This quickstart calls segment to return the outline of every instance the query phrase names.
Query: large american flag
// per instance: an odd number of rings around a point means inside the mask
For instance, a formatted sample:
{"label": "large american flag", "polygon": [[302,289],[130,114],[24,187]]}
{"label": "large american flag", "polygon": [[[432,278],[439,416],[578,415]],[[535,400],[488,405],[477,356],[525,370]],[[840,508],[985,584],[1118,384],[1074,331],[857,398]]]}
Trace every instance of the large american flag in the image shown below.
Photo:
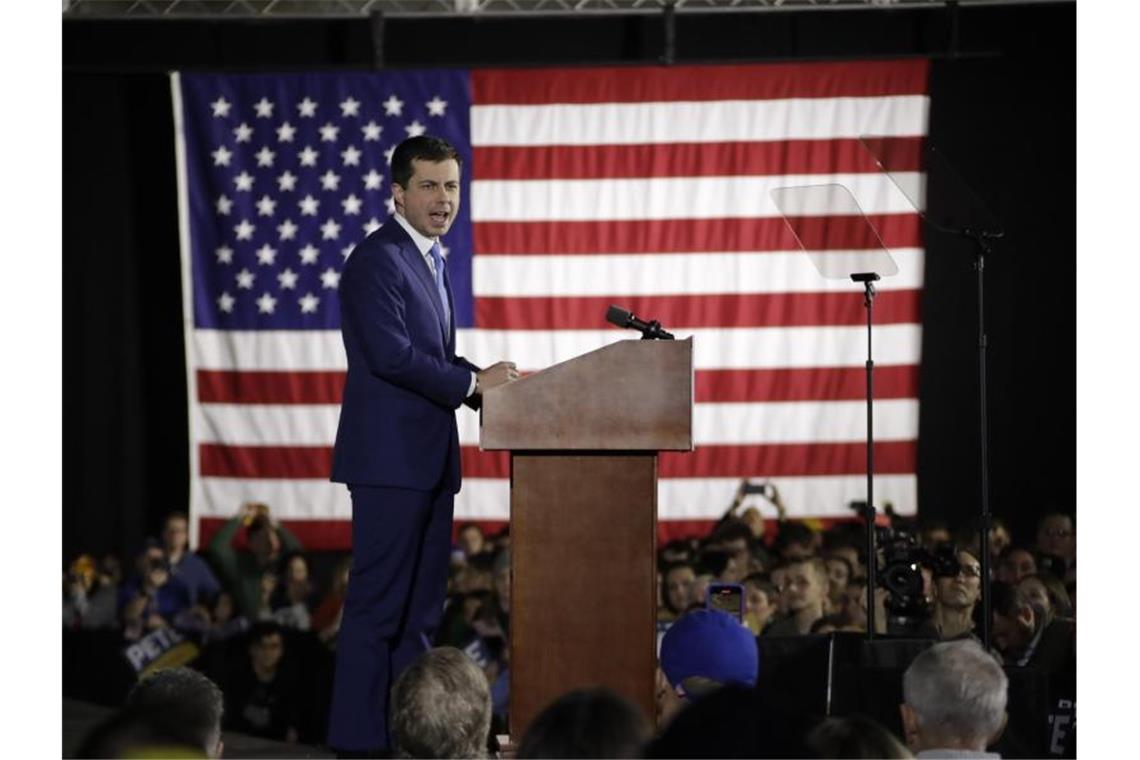
{"label": "large american flag", "polygon": [[[612,342],[633,337],[604,323],[611,302],[661,322],[678,337],[695,336],[694,453],[661,455],[658,511],[663,538],[720,517],[744,477],[777,484],[793,516],[848,517],[848,502],[865,498],[864,309],[855,283],[820,278],[768,195],[775,188],[837,182],[849,188],[900,266],[898,275],[880,282],[874,327],[876,501],[914,514],[923,255],[919,216],[858,142],[861,135],[887,136],[910,148],[912,180],[921,180],[920,150],[929,122],[926,60],[805,64],[231,75],[172,74],[178,162],[191,442],[191,508],[200,541],[248,500],[264,501],[312,548],[348,547],[350,504],[345,486],[327,482],[346,362],[339,332],[338,278],[352,247],[392,215],[388,160],[396,143],[412,134],[433,134],[454,143],[464,158],[462,211],[443,242],[455,298],[459,352],[479,364],[511,359],[524,371],[536,371]],[[459,413],[465,483],[456,503],[456,520],[505,521],[510,516],[507,454],[478,450],[478,416],[464,408]],[[825,216],[796,226],[800,237],[841,247],[834,230],[854,225]]]}

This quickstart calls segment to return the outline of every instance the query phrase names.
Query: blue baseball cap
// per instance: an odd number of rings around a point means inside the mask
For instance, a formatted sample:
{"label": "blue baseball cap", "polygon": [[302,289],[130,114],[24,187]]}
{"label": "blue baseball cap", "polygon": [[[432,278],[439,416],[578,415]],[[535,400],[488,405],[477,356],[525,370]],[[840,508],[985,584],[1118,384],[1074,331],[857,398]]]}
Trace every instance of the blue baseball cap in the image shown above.
{"label": "blue baseball cap", "polygon": [[661,667],[671,685],[676,687],[686,678],[698,676],[723,684],[732,684],[753,687],[757,679],[759,660],[757,643],[751,631],[730,615],[720,610],[700,609],[685,614],[676,621],[665,634],[661,644],[660,659]]}

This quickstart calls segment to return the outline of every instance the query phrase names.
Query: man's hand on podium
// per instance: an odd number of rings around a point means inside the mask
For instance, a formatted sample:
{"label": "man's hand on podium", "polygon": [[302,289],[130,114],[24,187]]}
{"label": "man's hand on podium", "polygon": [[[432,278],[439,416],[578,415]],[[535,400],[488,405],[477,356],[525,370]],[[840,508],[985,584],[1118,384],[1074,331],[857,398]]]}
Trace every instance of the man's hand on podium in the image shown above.
{"label": "man's hand on podium", "polygon": [[481,394],[489,389],[518,379],[519,375],[516,365],[512,362],[501,361],[481,371],[476,374],[476,383],[475,394]]}

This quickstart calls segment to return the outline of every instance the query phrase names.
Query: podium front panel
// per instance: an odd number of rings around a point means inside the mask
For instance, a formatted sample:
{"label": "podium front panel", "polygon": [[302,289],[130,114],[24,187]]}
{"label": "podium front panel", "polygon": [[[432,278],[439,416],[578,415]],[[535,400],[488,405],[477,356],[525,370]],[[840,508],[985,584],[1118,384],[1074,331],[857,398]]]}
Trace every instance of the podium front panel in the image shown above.
{"label": "podium front panel", "polygon": [[608,454],[516,454],[512,456],[511,527],[512,564],[511,609],[511,735],[518,741],[531,721],[546,705],[574,688],[605,686],[635,702],[652,722],[654,716],[656,583],[656,455],[649,453],[616,455]]}

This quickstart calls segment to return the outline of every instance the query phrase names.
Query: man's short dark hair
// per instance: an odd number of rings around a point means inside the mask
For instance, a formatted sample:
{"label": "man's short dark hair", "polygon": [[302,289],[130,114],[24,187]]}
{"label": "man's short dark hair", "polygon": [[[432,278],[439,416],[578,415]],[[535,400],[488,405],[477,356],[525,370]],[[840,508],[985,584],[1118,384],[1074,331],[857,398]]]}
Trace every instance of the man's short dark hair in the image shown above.
{"label": "man's short dark hair", "polygon": [[269,620],[264,620],[255,623],[251,626],[247,635],[247,640],[250,645],[256,645],[261,643],[264,639],[273,635],[279,635],[284,639],[283,627],[277,622]]}
{"label": "man's short dark hair", "polygon": [[131,689],[126,701],[126,708],[139,714],[156,714],[164,716],[163,725],[177,728],[177,735],[192,746],[203,748],[209,755],[220,737],[224,705],[223,693],[208,677],[188,667],[174,667],[160,670],[144,678]]}
{"label": "man's short dark hair", "polygon": [[751,541],[753,537],[752,532],[748,525],[739,519],[729,518],[716,527],[708,541],[709,544],[720,544],[736,540],[743,539],[747,541]]}
{"label": "man's short dark hair", "polygon": [[640,757],[644,743],[650,738],[652,730],[648,720],[639,708],[627,699],[606,688],[571,690],[541,712],[530,724],[519,745],[517,758],[625,758]]}
{"label": "man's short dark hair", "polygon": [[396,146],[391,162],[392,181],[405,189],[414,173],[413,160],[420,160],[436,163],[454,159],[462,168],[462,159],[457,150],[448,142],[440,138],[424,135],[406,139]]}
{"label": "man's short dark hair", "polygon": [[1002,617],[1010,619],[1016,619],[1022,607],[1030,605],[1027,598],[1017,585],[1007,583],[995,580],[991,585],[990,594],[991,609]]}

